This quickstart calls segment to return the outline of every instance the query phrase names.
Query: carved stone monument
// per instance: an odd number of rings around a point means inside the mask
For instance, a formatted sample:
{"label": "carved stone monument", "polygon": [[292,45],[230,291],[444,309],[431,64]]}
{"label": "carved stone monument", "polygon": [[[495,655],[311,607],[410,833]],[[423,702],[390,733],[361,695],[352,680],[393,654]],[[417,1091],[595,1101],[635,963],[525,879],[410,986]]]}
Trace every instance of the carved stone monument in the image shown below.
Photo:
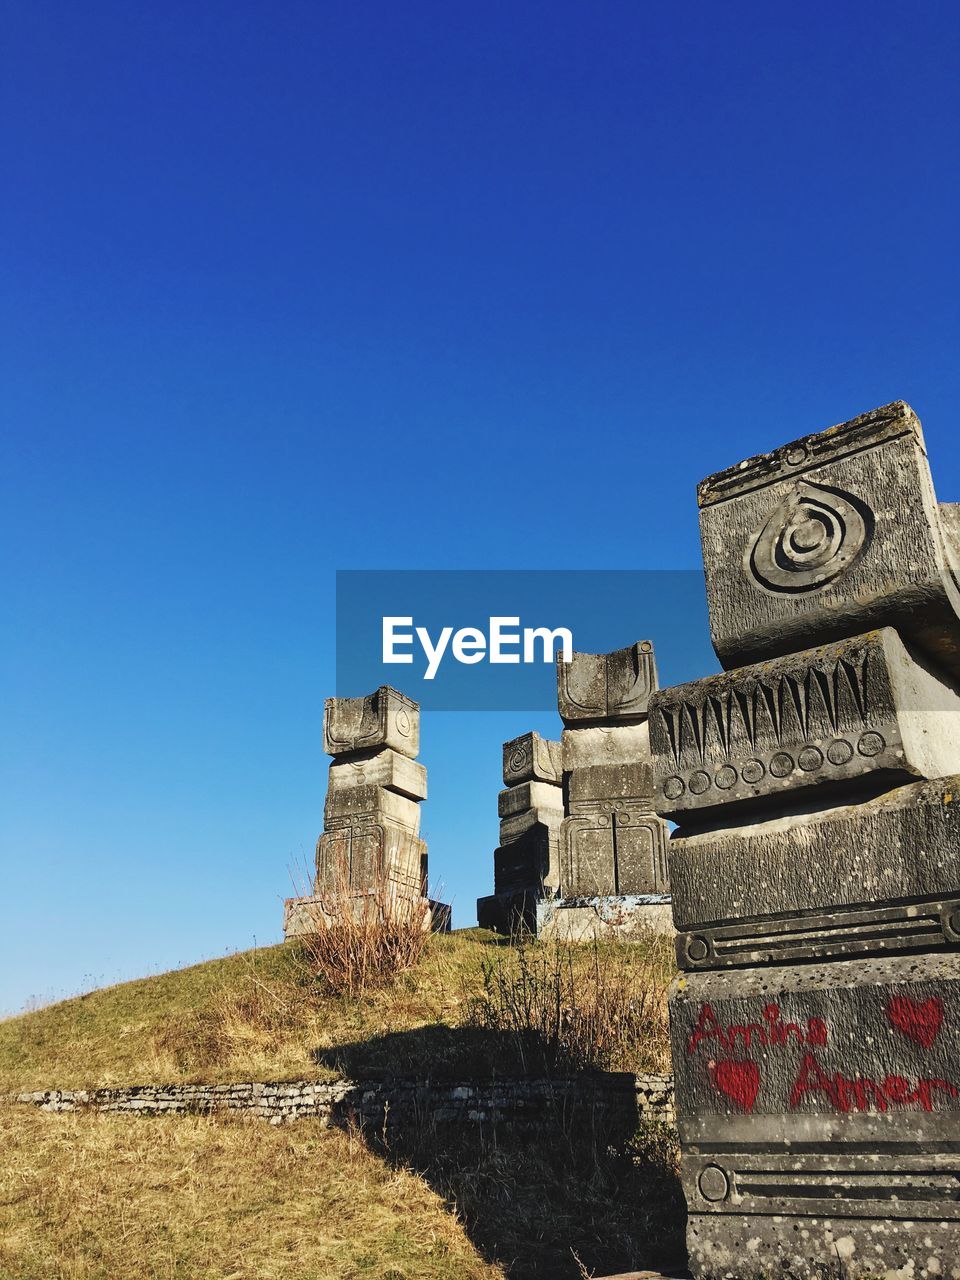
{"label": "carved stone monument", "polygon": [[937,508],[918,420],[899,402],[731,468],[700,484],[701,527],[713,641],[726,673],[651,695],[650,726],[657,811],[679,823],[668,846],[680,976],[671,993],[671,1029],[691,1269],[697,1280],[767,1276],[919,1279],[960,1275],[960,616],[955,508]]}
{"label": "carved stone monument", "polygon": [[653,791],[647,724],[649,698],[658,685],[653,644],[645,640],[615,652],[598,655],[574,652],[570,664],[557,657],[558,708],[565,727],[561,743],[564,772],[565,814],[561,832],[561,886],[564,900],[643,899],[630,905],[648,909],[640,914],[651,924],[661,916],[661,927],[669,921],[666,861],[667,824],[653,812]]}
{"label": "carved stone monument", "polygon": [[652,642],[642,641],[624,649],[601,655],[574,652],[570,664],[557,659],[558,707],[564,726],[559,744],[529,733],[504,745],[504,779],[508,789],[500,793],[501,843],[495,854],[495,894],[478,900],[479,924],[507,932],[520,926],[541,935],[577,940],[608,934],[673,933],[666,865],[667,825],[653,810],[653,787],[647,720],[649,698],[658,683]]}
{"label": "carved stone monument", "polygon": [[538,905],[557,894],[559,887],[559,847],[563,810],[562,773],[559,742],[547,740],[533,731],[503,744],[503,779],[507,788],[499,793],[500,843],[494,854],[494,894],[477,900],[478,924],[509,934],[520,928],[538,931]]}
{"label": "carved stone monument", "polygon": [[419,705],[386,685],[362,698],[329,698],[325,704],[323,738],[325,751],[332,756],[324,815],[324,829],[318,840],[314,892],[310,897],[289,899],[285,904],[284,932],[287,937],[314,931],[329,922],[331,905],[348,896],[360,911],[402,903],[405,910],[422,910],[424,927],[449,928],[449,908],[427,899],[427,849],[420,837],[420,804],[427,796],[426,769],[418,763],[420,714]]}

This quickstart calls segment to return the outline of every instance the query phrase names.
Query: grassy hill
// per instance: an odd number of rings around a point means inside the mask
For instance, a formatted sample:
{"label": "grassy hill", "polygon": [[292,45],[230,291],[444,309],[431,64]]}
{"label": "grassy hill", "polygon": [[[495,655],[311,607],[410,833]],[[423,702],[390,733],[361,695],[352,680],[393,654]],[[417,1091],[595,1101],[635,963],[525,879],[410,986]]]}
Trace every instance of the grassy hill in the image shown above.
{"label": "grassy hill", "polygon": [[[371,1075],[480,1074],[487,1070],[509,1071],[502,1043],[465,1024],[469,1003],[485,991],[484,967],[508,973],[517,967],[517,951],[491,932],[475,929],[432,937],[418,965],[359,998],[325,993],[300,948],[293,942],[246,952],[168,973],[99,990],[0,1022],[0,1093],[58,1087],[69,1088],[189,1081],[269,1080]],[[573,952],[586,978],[607,982],[664,988],[672,969],[672,947],[659,943],[572,949],[533,948],[541,985],[552,983]],[[667,1044],[658,1026],[643,1041],[625,1046],[616,1069],[656,1070],[667,1066]]]}
{"label": "grassy hill", "polygon": [[[470,994],[480,989],[482,959],[497,943],[494,935],[474,930],[432,939],[422,962],[386,987],[366,993],[362,999],[325,995],[318,987],[302,953],[294,942],[263,948],[99,990],[0,1022],[0,1092],[51,1087],[67,1088],[182,1081],[222,1081],[252,1079],[329,1078],[342,1072],[317,1060],[318,1051],[369,1041],[397,1032],[432,1024],[455,1025]],[[417,1063],[392,1062],[398,1074]]]}
{"label": "grassy hill", "polygon": [[[342,1280],[573,1280],[682,1259],[683,1210],[669,1134],[576,1133],[562,1121],[530,1137],[472,1126],[392,1136],[324,1130],[313,1118],[278,1128],[248,1117],[53,1115],[0,1105],[0,1279],[109,1280],[119,1275],[173,1278]],[[567,1074],[587,1052],[614,1069],[657,1070],[667,1064],[662,992],[673,966],[669,944],[518,949],[479,929],[431,938],[416,966],[358,997],[330,994],[296,943],[266,948],[94,992],[0,1023],[0,1093],[46,1088],[193,1081],[389,1076],[478,1076],[542,1070],[545,1061]],[[554,1035],[548,1015],[562,992],[564,1035],[539,1057],[534,1048]]]}

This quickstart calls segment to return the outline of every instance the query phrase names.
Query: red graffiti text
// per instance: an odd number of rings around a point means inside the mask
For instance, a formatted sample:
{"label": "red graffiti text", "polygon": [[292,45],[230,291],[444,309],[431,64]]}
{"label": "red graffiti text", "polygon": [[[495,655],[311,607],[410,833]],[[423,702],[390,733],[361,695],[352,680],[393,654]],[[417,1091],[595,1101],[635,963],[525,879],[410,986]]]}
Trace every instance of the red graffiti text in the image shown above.
{"label": "red graffiti text", "polygon": [[804,1057],[790,1095],[790,1106],[795,1109],[807,1098],[826,1099],[835,1110],[845,1113],[853,1110],[886,1112],[891,1105],[902,1107],[917,1105],[925,1111],[932,1112],[934,1097],[942,1093],[951,1098],[960,1098],[960,1089],[951,1083],[939,1078],[920,1079],[915,1082],[901,1076],[889,1075],[878,1081],[864,1077],[847,1078],[841,1072],[829,1073],[822,1068],[812,1053],[807,1052]]}
{"label": "red graffiti text", "polygon": [[827,1042],[827,1026],[820,1018],[810,1018],[804,1028],[796,1023],[782,1021],[780,1007],[776,1003],[767,1004],[763,1010],[763,1023],[755,1022],[722,1026],[709,1002],[701,1006],[696,1025],[688,1039],[687,1052],[692,1055],[701,1043],[714,1042],[728,1052],[734,1052],[739,1044],[748,1049],[752,1047],[782,1047],[791,1043],[824,1046]]}

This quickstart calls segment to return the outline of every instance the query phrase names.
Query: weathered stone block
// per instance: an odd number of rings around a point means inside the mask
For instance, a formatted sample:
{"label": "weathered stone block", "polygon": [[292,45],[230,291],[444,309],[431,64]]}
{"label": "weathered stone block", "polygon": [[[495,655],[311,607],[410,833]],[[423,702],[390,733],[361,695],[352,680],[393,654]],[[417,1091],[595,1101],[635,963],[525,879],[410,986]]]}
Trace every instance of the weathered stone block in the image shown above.
{"label": "weathered stone block", "polygon": [[509,817],[529,809],[563,809],[563,795],[561,787],[552,783],[536,782],[528,782],[500,791],[498,795],[498,813],[501,818]]}
{"label": "weathered stone block", "polygon": [[[706,479],[699,487],[700,520],[713,644],[724,667],[749,663],[888,625],[894,626],[952,672],[960,675],[960,576],[954,547],[948,547],[934,493],[919,420],[905,403],[897,402],[741,463]],[[948,511],[948,539],[952,541],[958,525]]]}
{"label": "weathered stone block", "polygon": [[574,652],[570,663],[563,662],[562,654],[557,656],[558,706],[561,717],[566,725],[616,720],[626,722],[645,719],[649,696],[658,685],[653,647],[651,641],[641,641],[624,649],[601,655]]}
{"label": "weathered stone block", "polygon": [[418,802],[381,786],[366,785],[328,791],[324,808],[324,831],[331,831],[345,824],[384,819],[414,834],[419,833],[420,807]]}
{"label": "weathered stone block", "polygon": [[960,1255],[960,1080],[958,1032],[960,1025],[960,954],[942,953],[917,959],[911,956],[682,975],[675,983],[670,1002],[678,1122],[683,1150],[682,1167],[689,1212],[690,1265],[698,1280],[783,1274],[804,1278],[833,1275],[839,1258],[848,1277],[907,1275],[951,1276]]}
{"label": "weathered stone block", "polygon": [[626,800],[581,801],[577,814],[564,818],[561,833],[560,883],[564,897],[633,894],[663,893],[668,891],[666,852],[668,828],[664,821],[641,806]]}
{"label": "weathered stone block", "polygon": [[652,935],[673,935],[673,929],[669,894],[644,894],[612,895],[606,894],[601,896],[568,897],[553,899],[541,904],[538,922],[538,936],[568,942],[584,942],[615,938],[626,940],[642,940]]}
{"label": "weathered stone block", "polygon": [[508,936],[520,931],[538,934],[539,916],[545,900],[541,891],[533,888],[517,888],[477,898],[477,917],[479,926]]}
{"label": "weathered stone block", "polygon": [[513,842],[538,823],[559,834],[563,816],[562,810],[552,805],[548,808],[537,808],[527,809],[500,820],[500,844],[505,845]]}
{"label": "weathered stone block", "polygon": [[494,854],[494,884],[495,894],[518,889],[556,889],[559,885],[559,840],[560,822],[550,826],[537,822],[514,840],[499,847]]}
{"label": "weathered stone block", "polygon": [[503,782],[510,788],[526,782],[534,781],[559,784],[562,780],[562,768],[560,742],[546,739],[531,731],[503,744]]}
{"label": "weathered stone block", "polygon": [[657,784],[656,811],[679,820],[686,814],[741,802],[785,803],[790,792],[873,776],[874,785],[960,772],[960,698],[957,687],[924,659],[910,655],[894,629],[885,628],[851,639],[658,692],[651,700],[650,735]]}
{"label": "weathered stone block", "polygon": [[943,532],[946,545],[946,555],[948,566],[955,582],[960,583],[960,503],[938,503],[938,510],[941,528]]}
{"label": "weathered stone block", "polygon": [[960,776],[904,786],[867,801],[814,812],[796,811],[742,827],[722,828],[684,837],[675,833],[667,847],[680,964],[689,968],[708,968],[952,947],[960,945]]}
{"label": "weathered stone block", "polygon": [[345,913],[359,923],[372,921],[382,914],[390,915],[391,908],[402,921],[415,923],[425,931],[450,932],[450,909],[448,905],[413,895],[403,894],[391,899],[384,899],[370,890],[358,890],[347,900],[333,901],[329,894],[321,893],[305,897],[286,899],[284,905],[284,935],[287,939],[316,933],[342,922]]}
{"label": "weathered stone block", "polygon": [[654,792],[652,768],[648,761],[596,765],[574,770],[567,776],[568,810],[571,815],[586,811],[580,806],[590,806],[599,801],[608,801],[612,812],[616,801],[624,801],[651,811]]}
{"label": "weathered stone block", "polygon": [[358,698],[330,698],[325,701],[323,736],[324,752],[336,757],[388,747],[412,759],[418,754],[420,709],[418,704],[389,686],[381,686],[373,694]]}
{"label": "weathered stone block", "polygon": [[381,815],[367,814],[352,820],[340,820],[343,824],[325,832],[318,839],[316,890],[337,890],[347,887],[358,890],[372,889],[387,883],[418,895],[426,892],[427,860],[426,844],[408,829]]}
{"label": "weathered stone block", "polygon": [[360,756],[330,763],[328,791],[344,790],[370,786],[378,786],[413,800],[420,801],[427,799],[427,772],[424,766],[392,749],[386,748],[368,756]]}
{"label": "weathered stone block", "polygon": [[645,721],[637,724],[565,728],[561,737],[561,759],[564,774],[595,765],[627,763],[650,759],[649,724]]}

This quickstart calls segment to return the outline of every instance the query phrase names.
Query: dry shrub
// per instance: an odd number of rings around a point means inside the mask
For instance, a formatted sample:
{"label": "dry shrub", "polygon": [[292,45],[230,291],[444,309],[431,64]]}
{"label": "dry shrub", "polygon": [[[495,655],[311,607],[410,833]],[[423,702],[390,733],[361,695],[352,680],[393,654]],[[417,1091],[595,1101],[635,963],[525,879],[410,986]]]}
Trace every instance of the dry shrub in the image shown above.
{"label": "dry shrub", "polygon": [[514,947],[501,949],[494,960],[483,962],[483,991],[467,1003],[467,1025],[511,1035],[524,1070],[661,1070],[670,1062],[665,989],[673,970],[673,949],[668,940],[653,937],[643,942],[595,940],[590,944],[532,941],[520,933]]}
{"label": "dry shrub", "polygon": [[302,939],[305,961],[328,994],[361,997],[369,990],[387,985],[399,974],[415,966],[421,958],[430,941],[430,907],[416,885],[397,877],[390,870],[393,860],[388,852],[373,884],[361,890],[351,885],[348,865],[343,858],[337,860],[331,887],[319,888],[312,902],[305,907],[316,928]]}

